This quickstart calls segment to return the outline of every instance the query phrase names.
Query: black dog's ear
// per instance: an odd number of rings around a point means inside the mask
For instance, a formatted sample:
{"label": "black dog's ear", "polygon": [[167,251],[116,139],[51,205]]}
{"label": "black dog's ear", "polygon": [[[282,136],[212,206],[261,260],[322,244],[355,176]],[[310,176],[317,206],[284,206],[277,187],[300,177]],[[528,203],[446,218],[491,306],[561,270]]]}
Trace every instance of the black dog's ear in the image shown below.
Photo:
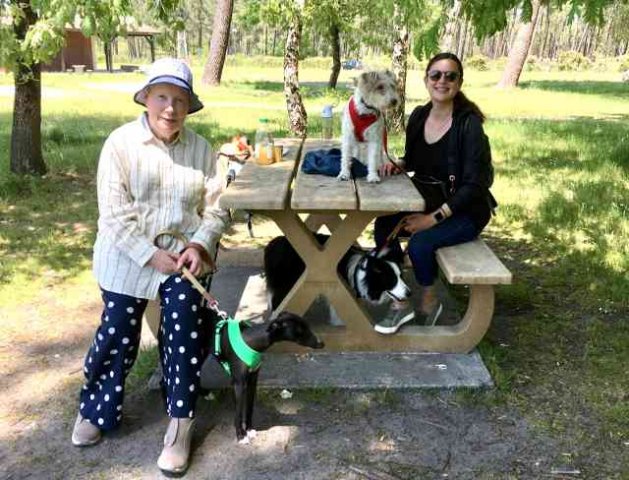
{"label": "black dog's ear", "polygon": [[267,332],[271,333],[284,328],[286,320],[294,316],[295,315],[289,312],[283,311],[278,314],[278,316],[267,326]]}
{"label": "black dog's ear", "polygon": [[268,333],[272,333],[280,329],[281,327],[280,321],[279,318],[275,318],[267,327],[267,331]]}

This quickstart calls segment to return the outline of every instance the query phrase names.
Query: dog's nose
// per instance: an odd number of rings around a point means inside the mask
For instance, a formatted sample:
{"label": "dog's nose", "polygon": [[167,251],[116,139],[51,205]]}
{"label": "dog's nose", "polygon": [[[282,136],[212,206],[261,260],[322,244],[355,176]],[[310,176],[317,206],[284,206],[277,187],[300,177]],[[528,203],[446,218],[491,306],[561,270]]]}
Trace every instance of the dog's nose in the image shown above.
{"label": "dog's nose", "polygon": [[392,99],[390,104],[392,108],[393,107],[396,107],[398,103],[398,99]]}

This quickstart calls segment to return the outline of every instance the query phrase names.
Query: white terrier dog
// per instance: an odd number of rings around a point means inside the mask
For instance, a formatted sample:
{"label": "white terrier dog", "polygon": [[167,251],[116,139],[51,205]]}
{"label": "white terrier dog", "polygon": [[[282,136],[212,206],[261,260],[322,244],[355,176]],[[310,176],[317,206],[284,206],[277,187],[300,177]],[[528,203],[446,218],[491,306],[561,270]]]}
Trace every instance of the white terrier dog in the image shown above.
{"label": "white terrier dog", "polygon": [[[358,77],[357,83],[354,93],[344,110],[342,126],[342,138],[341,169],[337,179],[342,180],[347,180],[351,178],[350,170],[352,157],[355,157],[368,166],[367,181],[371,183],[379,182],[378,168],[386,161],[386,132],[384,123],[383,112],[388,109],[396,106],[400,101],[395,78],[392,72],[386,70],[365,72]],[[367,161],[357,152],[367,147]]]}

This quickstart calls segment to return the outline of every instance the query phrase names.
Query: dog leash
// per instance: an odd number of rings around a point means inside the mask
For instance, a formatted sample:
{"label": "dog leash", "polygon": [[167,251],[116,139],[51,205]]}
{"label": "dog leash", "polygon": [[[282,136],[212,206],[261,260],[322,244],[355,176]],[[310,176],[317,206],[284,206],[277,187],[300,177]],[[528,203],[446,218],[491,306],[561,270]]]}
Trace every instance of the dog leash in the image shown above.
{"label": "dog leash", "polygon": [[[188,280],[189,280],[196,290],[200,293],[207,303],[208,308],[215,312],[219,317],[225,320],[228,318],[227,313],[219,308],[218,302],[203,286],[189,270],[186,266],[182,266],[182,275]],[[184,235],[177,231],[171,230],[163,230],[156,234],[153,241],[154,246],[158,246],[159,237],[168,236],[182,242],[185,246],[187,244],[187,240]],[[210,273],[215,273],[215,269]]]}
{"label": "dog leash", "polygon": [[[229,364],[226,360],[220,360],[221,351],[220,342],[221,331],[227,324],[228,334],[228,340],[235,353],[238,357],[248,368],[255,369],[259,367],[262,361],[262,357],[261,353],[251,348],[245,341],[242,334],[239,321],[229,317],[226,312],[220,309],[218,302],[201,284],[185,265],[182,269],[182,273],[185,278],[189,280],[194,287],[202,296],[205,300],[208,307],[218,315],[221,319],[216,325],[215,330],[215,343],[214,354],[217,358],[229,376],[231,376],[231,370]],[[184,235],[177,231],[171,230],[165,230],[158,233],[153,240],[154,245],[158,247],[158,239],[164,236],[168,236],[186,244],[187,240]]]}

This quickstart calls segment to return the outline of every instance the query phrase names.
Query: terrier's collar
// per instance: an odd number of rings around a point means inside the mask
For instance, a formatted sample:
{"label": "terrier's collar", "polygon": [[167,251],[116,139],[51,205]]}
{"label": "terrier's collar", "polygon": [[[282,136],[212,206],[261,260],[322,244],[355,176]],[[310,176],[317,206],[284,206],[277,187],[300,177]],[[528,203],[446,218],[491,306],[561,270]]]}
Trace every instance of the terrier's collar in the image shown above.
{"label": "terrier's collar", "polygon": [[[351,120],[354,127],[354,132],[357,142],[365,142],[364,133],[366,129],[378,120],[380,111],[376,110],[377,113],[372,113],[362,114],[358,112],[354,96],[351,96],[349,103],[349,111]],[[374,109],[363,102],[363,99],[359,99],[359,101],[369,108]]]}
{"label": "terrier's collar", "polygon": [[[358,142],[365,142],[364,133],[366,129],[377,121],[378,121],[381,112],[373,107],[371,107],[365,103],[362,98],[358,100],[368,108],[374,109],[377,113],[360,114],[356,107],[354,96],[351,96],[349,103],[349,113],[351,121],[354,127],[354,133],[355,137]],[[388,157],[387,134],[386,128],[383,128],[383,146]]]}

